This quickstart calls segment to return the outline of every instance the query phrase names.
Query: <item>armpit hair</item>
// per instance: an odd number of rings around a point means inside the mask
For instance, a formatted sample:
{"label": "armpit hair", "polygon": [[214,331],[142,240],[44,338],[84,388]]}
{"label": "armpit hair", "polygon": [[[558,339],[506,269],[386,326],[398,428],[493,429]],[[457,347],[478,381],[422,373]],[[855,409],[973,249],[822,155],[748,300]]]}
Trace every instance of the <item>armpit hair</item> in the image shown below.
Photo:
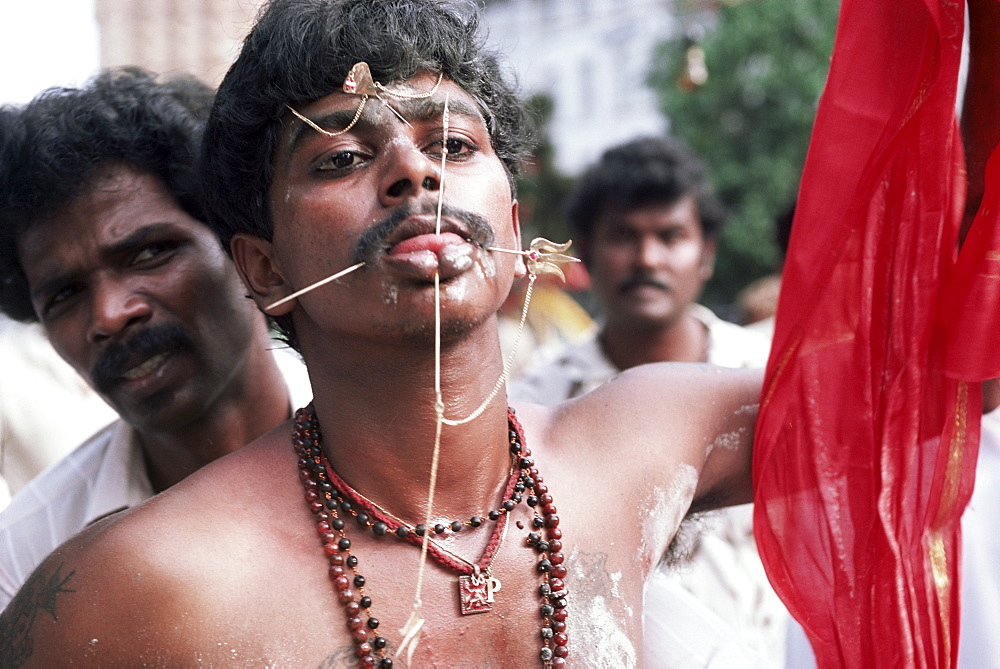
{"label": "armpit hair", "polygon": [[688,514],[681,523],[674,536],[661,558],[661,564],[670,569],[675,569],[681,567],[690,560],[699,538],[708,527],[717,514],[713,511],[703,511]]}

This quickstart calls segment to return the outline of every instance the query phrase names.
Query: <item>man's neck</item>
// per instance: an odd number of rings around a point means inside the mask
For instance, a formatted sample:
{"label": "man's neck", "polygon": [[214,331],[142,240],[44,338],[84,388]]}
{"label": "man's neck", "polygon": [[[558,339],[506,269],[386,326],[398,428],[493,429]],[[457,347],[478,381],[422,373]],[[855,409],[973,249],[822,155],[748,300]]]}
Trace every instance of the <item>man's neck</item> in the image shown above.
{"label": "man's neck", "polygon": [[[404,520],[422,522],[437,438],[434,353],[413,345],[379,347],[375,353],[370,345],[365,351],[345,350],[351,344],[341,342],[324,351],[306,352],[325,451],[338,474],[355,489]],[[479,417],[461,425],[441,425],[434,515],[459,517],[484,510],[495,504],[510,467],[505,393],[502,388]],[[445,417],[454,420],[471,415],[490,394],[502,372],[502,358],[495,329],[484,327],[441,350],[441,383]]]}
{"label": "man's neck", "polygon": [[246,362],[211,406],[207,407],[197,419],[173,430],[141,431],[136,435],[143,454],[148,475],[155,491],[159,492],[173,485],[203,466],[222,456],[235,451],[290,417],[291,408],[287,385],[270,350],[272,344],[266,333],[254,339]]}
{"label": "man's neck", "polygon": [[679,318],[669,325],[642,327],[632,323],[627,324],[609,321],[598,336],[601,348],[610,361],[619,369],[626,369],[643,364],[668,361],[681,362],[707,362],[709,335],[707,328],[687,309]]}

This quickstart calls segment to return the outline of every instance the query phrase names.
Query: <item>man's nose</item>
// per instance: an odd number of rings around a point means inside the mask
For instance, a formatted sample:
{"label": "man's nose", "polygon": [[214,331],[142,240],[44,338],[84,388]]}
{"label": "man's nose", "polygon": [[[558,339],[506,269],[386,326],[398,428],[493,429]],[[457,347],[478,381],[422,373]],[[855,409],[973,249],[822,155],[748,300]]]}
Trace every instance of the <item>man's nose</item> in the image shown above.
{"label": "man's nose", "polygon": [[653,268],[658,267],[663,263],[666,256],[666,247],[661,241],[654,237],[643,237],[636,241],[635,260],[635,264],[640,267],[647,268]]}
{"label": "man's nose", "polygon": [[105,279],[96,283],[92,288],[91,301],[91,321],[88,337],[92,343],[99,343],[118,336],[135,325],[147,321],[152,311],[151,303],[148,298],[125,281],[113,279]]}
{"label": "man's nose", "polygon": [[418,194],[420,190],[437,191],[440,187],[440,175],[438,166],[428,157],[411,144],[401,144],[393,149],[388,161],[388,166],[380,187],[379,197],[382,205],[387,207],[396,206],[402,201]]}

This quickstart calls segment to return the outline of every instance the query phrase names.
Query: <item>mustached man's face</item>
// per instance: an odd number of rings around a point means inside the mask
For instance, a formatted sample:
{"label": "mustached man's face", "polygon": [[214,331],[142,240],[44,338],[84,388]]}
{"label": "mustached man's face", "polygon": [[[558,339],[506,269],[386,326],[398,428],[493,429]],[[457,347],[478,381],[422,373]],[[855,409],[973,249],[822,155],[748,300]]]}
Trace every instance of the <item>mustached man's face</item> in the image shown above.
{"label": "mustached man's face", "polygon": [[694,198],[687,195],[673,204],[651,205],[619,211],[605,210],[598,217],[588,244],[592,285],[609,322],[645,328],[664,328],[676,323],[687,307],[699,297],[705,282],[711,275],[714,262],[715,243],[703,235]]}
{"label": "mustached man's face", "polygon": [[257,314],[244,292],[233,267],[208,227],[187,215],[157,178],[118,165],[106,169],[86,192],[47,220],[35,223],[18,241],[19,258],[27,276],[34,308],[55,349],[133,426],[143,430],[177,430],[202,415],[236,374],[246,355]]}
{"label": "mustached man's face", "polygon": [[[356,114],[361,97],[337,92],[295,110],[334,136],[318,132],[289,112],[274,163],[274,175],[269,197],[274,226],[273,243],[242,235],[233,240],[234,258],[263,306],[363,260],[365,267],[303,296],[271,313],[292,313],[304,352],[311,341],[324,346],[335,333],[368,341],[430,342],[433,335],[434,277],[440,276],[443,331],[445,338],[467,332],[494,315],[509,291],[516,265],[514,256],[488,251],[487,247],[520,248],[517,212],[505,169],[493,150],[485,122],[471,96],[445,78],[430,98],[404,99],[384,96],[406,123],[381,101],[370,97],[355,125],[343,133]],[[391,88],[401,93],[417,94],[433,90],[437,76],[422,74]],[[447,151],[443,180],[444,195],[441,234],[435,234],[444,147]],[[443,117],[446,95],[449,111],[446,137]]]}

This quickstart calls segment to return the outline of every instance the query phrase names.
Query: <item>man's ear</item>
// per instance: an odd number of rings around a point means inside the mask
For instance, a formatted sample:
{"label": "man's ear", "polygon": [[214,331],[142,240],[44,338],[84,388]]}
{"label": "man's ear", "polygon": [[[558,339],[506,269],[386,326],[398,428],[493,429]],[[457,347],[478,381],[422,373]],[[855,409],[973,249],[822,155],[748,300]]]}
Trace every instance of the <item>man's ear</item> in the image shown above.
{"label": "man's ear", "polygon": [[707,282],[714,274],[714,267],[717,249],[717,238],[706,238],[704,241],[700,271],[700,275],[703,282]]}
{"label": "man's ear", "polygon": [[[512,203],[512,209],[511,213],[515,243],[514,249],[518,250],[523,250],[519,217],[519,207],[518,202],[515,198]],[[527,275],[527,270],[523,256],[517,255],[515,258],[515,277],[519,278]]]}
{"label": "man's ear", "polygon": [[276,316],[288,313],[296,307],[296,300],[291,300],[273,310],[267,310],[268,306],[282,299],[292,292],[273,253],[273,245],[265,239],[244,233],[237,233],[232,239],[230,245],[234,263],[241,278],[260,309],[271,316]]}

